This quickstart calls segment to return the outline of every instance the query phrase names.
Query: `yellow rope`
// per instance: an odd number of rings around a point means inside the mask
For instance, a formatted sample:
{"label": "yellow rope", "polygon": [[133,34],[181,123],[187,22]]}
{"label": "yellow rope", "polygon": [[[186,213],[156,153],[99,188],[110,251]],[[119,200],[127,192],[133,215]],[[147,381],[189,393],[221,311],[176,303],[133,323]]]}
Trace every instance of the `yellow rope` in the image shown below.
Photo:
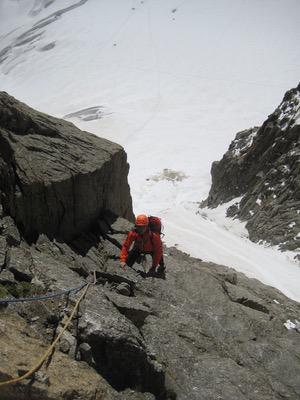
{"label": "yellow rope", "polygon": [[[40,359],[28,372],[21,376],[20,377],[11,379],[7,381],[1,382],[0,383],[0,387],[7,385],[16,383],[21,381],[29,377],[39,369],[54,349],[56,345],[65,331],[69,325],[81,301],[86,294],[89,288],[92,283],[88,283],[85,288],[84,290],[76,302],[72,312],[65,324],[63,328],[51,345]],[[93,285],[94,283],[95,285],[96,281],[95,272],[94,274],[94,280]]]}

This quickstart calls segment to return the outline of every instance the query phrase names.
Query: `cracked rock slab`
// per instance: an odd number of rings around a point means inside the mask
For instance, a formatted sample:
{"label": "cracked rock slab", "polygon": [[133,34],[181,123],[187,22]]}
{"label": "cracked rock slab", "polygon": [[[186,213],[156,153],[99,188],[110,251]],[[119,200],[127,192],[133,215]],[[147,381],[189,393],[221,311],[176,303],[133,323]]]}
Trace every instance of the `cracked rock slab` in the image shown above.
{"label": "cracked rock slab", "polygon": [[269,314],[269,309],[263,303],[263,301],[256,296],[251,293],[246,289],[245,288],[230,284],[229,282],[225,282],[224,286],[227,293],[231,301],[241,304],[245,306],[253,309],[259,311]]}
{"label": "cracked rock slab", "polygon": [[117,293],[107,292],[106,295],[107,297],[118,310],[130,320],[139,328],[143,325],[146,318],[153,313],[152,309],[140,303],[136,298],[132,297],[125,297]]}

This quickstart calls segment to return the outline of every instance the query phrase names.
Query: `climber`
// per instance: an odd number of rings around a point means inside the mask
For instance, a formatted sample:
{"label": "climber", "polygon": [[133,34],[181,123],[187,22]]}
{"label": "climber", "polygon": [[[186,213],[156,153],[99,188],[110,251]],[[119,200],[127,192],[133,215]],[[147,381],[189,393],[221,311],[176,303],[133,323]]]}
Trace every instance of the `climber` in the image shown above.
{"label": "climber", "polygon": [[[149,218],[145,215],[138,215],[135,221],[135,228],[129,232],[122,246],[120,257],[120,266],[124,271],[126,263],[130,268],[136,262],[140,262],[144,254],[151,254],[152,258],[152,266],[149,270],[147,275],[152,277],[155,273],[158,265],[157,272],[161,274],[165,272],[165,267],[163,258],[162,243],[160,234],[152,231],[149,227]],[[133,247],[131,247],[133,243]]]}

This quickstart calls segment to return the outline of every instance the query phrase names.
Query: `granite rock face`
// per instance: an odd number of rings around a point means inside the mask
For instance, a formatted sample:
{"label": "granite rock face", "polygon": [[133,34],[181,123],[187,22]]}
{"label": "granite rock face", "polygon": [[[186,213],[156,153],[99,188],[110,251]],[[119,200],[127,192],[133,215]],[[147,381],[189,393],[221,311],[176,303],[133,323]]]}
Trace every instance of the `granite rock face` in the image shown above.
{"label": "granite rock face", "polygon": [[[146,277],[142,266],[137,264],[123,272],[107,237],[119,242],[121,232],[129,227],[128,221],[118,217],[109,229],[110,215],[103,215],[97,226],[107,226],[106,234],[101,228],[83,234],[70,243],[60,243],[42,236],[35,244],[29,245],[24,241],[17,247],[8,246],[7,251],[11,253],[0,273],[0,297],[16,297],[55,292],[93,281],[92,271],[96,271],[97,283],[91,286],[81,304],[78,312],[62,338],[49,369],[44,366],[40,371],[41,375],[30,382],[24,381],[17,385],[0,388],[0,397],[5,395],[4,399],[19,400],[22,393],[30,394],[26,399],[98,399],[119,400],[192,400],[221,398],[225,400],[261,400],[300,399],[300,304],[287,298],[277,290],[226,267],[200,261],[174,248],[164,250],[167,271],[165,279],[160,276]],[[45,349],[62,328],[79,294],[72,294],[41,302],[31,302],[0,307],[0,358],[7,361],[0,366],[0,381],[17,375],[18,370],[28,370],[36,361],[36,352],[30,349]],[[32,276],[19,273],[26,254],[28,268]],[[36,337],[34,341],[27,333],[24,340],[24,327]],[[128,288],[125,294],[120,293],[120,285]],[[63,376],[69,384],[62,390]],[[10,270],[16,279],[6,279]],[[91,379],[91,385],[85,386],[85,378]],[[13,352],[13,348],[22,348],[22,352]],[[148,269],[152,265],[148,257]],[[83,267],[78,269],[79,261]]]}
{"label": "granite rock face", "polygon": [[83,230],[89,229],[94,220],[105,210],[109,210],[116,214],[131,220],[133,216],[130,192],[127,180],[129,167],[126,160],[126,153],[119,145],[86,132],[82,132],[71,123],[48,116],[32,109],[1,91],[0,96],[0,189],[2,193],[2,202],[5,213],[10,215],[16,222],[19,229],[28,240],[36,240],[39,234],[44,233],[49,237],[68,241]]}
{"label": "granite rock face", "polygon": [[221,160],[213,163],[211,171],[212,177],[212,184],[208,199],[204,202],[204,206],[214,207],[238,197],[242,198],[228,210],[228,216],[234,216],[246,221],[250,239],[254,241],[264,240],[270,243],[280,246],[282,250],[300,250],[300,111],[300,84],[297,88],[289,90],[285,95],[281,104],[268,118],[260,128],[254,128],[243,131],[238,134]]}

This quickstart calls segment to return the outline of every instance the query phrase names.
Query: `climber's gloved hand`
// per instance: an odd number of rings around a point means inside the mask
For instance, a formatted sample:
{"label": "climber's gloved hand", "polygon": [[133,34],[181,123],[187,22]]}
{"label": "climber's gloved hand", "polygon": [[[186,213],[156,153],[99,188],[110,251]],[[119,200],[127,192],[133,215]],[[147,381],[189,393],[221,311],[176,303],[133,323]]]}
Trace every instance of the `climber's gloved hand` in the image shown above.
{"label": "climber's gloved hand", "polygon": [[126,263],[124,262],[120,262],[120,266],[123,270],[124,271],[125,271],[125,267]]}

